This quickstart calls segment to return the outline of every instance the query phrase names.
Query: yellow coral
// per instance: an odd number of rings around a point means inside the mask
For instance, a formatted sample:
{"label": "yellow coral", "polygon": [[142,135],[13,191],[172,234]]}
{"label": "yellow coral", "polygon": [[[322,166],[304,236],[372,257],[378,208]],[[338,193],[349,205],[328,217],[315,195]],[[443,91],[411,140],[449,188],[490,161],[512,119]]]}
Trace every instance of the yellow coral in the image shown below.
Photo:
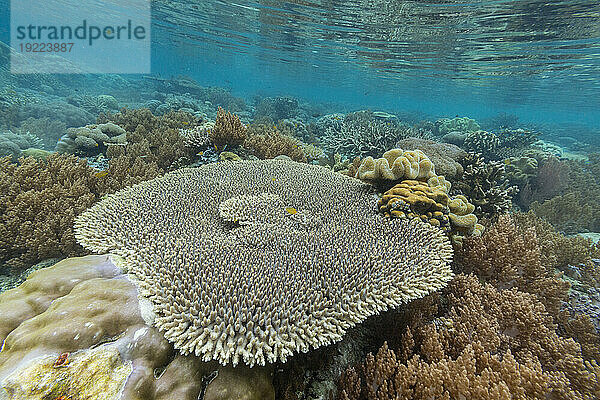
{"label": "yellow coral", "polygon": [[364,158],[359,166],[355,177],[360,179],[369,181],[376,180],[399,180],[403,178],[408,179],[427,180],[435,175],[435,169],[433,164],[427,156],[419,150],[407,151],[400,149],[393,149],[384,153],[382,158],[376,159],[369,157]]}
{"label": "yellow coral", "polygon": [[445,191],[438,187],[432,187],[425,183],[413,180],[404,180],[386,192],[379,201],[378,205],[380,212],[389,217],[410,218],[418,218],[435,226],[444,228],[449,226],[447,206],[450,199]]}

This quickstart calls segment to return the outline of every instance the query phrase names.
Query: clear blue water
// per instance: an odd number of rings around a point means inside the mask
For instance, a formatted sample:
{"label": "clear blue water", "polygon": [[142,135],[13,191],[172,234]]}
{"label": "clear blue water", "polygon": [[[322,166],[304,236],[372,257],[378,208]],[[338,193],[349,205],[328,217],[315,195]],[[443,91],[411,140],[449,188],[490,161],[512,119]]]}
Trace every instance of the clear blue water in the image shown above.
{"label": "clear blue water", "polygon": [[347,1],[267,1],[263,2],[185,1],[158,1],[153,4],[153,72],[165,76],[181,74],[193,77],[202,84],[226,86],[243,95],[257,92],[269,95],[289,94],[317,101],[332,101],[360,108],[372,107],[393,110],[417,110],[428,114],[452,116],[456,114],[484,118],[501,112],[515,114],[526,121],[550,123],[579,123],[593,127],[600,123],[600,3],[593,1],[479,1],[475,2]]}
{"label": "clear blue water", "polygon": [[[227,87],[236,95],[250,97],[255,94],[296,96],[314,102],[321,101],[338,103],[349,108],[379,108],[391,111],[416,111],[435,116],[467,115],[479,119],[502,113],[518,115],[523,121],[548,124],[581,124],[594,131],[600,123],[600,6],[597,1],[481,1],[469,2],[447,1],[274,1],[252,2],[157,0],[152,3],[152,72],[163,77],[190,76],[203,85]],[[8,12],[0,14],[0,40],[8,42]],[[1,0],[0,6],[7,11],[10,1]]]}

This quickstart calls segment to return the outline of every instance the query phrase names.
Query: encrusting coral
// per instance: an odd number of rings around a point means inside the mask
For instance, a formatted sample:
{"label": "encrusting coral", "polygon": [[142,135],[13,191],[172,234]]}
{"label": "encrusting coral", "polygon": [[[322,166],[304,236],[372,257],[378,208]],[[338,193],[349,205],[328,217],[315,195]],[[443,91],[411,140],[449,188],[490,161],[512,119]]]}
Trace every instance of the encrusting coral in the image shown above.
{"label": "encrusting coral", "polygon": [[151,326],[154,315],[149,304],[141,298],[136,284],[117,267],[118,261],[112,256],[88,256],[63,260],[52,267],[36,271],[21,286],[0,294],[0,341],[3,345],[0,355],[0,397],[10,400],[82,399],[111,400],[118,398],[124,400],[196,400],[200,398],[207,400],[245,399],[250,400],[274,400],[274,392],[270,368],[221,367],[216,362],[204,363],[197,357],[179,355],[157,329]]}
{"label": "encrusting coral", "polygon": [[88,125],[84,127],[67,129],[67,133],[61,137],[56,146],[56,151],[60,153],[65,153],[74,154],[82,156],[97,154],[106,151],[107,145],[112,144],[123,145],[127,144],[127,135],[125,130],[114,123],[109,122],[104,124]]}
{"label": "encrusting coral", "polygon": [[566,399],[590,399],[600,397],[600,368],[596,362],[583,360],[580,346],[571,339],[565,339],[556,334],[556,326],[534,295],[520,292],[514,288],[500,291],[489,284],[481,284],[475,276],[458,275],[444,291],[446,300],[444,310],[433,322],[418,322],[404,330],[400,349],[394,352],[384,345],[376,355],[369,355],[362,366],[346,371],[341,380],[338,390],[338,398],[347,400],[362,399],[428,399],[435,398],[458,399],[503,399],[510,398],[533,399],[549,398]]}
{"label": "encrusting coral", "polygon": [[223,364],[243,362],[250,365],[284,361],[293,354],[339,341],[347,330],[369,316],[427,294],[444,286],[453,275],[450,269],[453,248],[440,230],[418,221],[389,220],[373,213],[376,201],[368,185],[321,167],[288,161],[267,160],[209,164],[195,169],[182,169],[111,195],[82,214],[76,221],[77,239],[84,247],[99,253],[109,252],[124,257],[124,265],[140,279],[144,295],[152,299],[157,315],[155,323],[180,352],[198,354],[205,360],[216,360]]}
{"label": "encrusting coral", "polygon": [[484,227],[478,223],[477,217],[473,214],[474,206],[462,195],[451,198],[447,195],[452,185],[442,176],[433,176],[425,182],[413,180],[405,180],[386,191],[378,203],[379,211],[388,217],[407,218],[418,218],[449,233],[452,243],[457,247],[461,247],[463,238],[472,235],[479,236],[483,233]]}

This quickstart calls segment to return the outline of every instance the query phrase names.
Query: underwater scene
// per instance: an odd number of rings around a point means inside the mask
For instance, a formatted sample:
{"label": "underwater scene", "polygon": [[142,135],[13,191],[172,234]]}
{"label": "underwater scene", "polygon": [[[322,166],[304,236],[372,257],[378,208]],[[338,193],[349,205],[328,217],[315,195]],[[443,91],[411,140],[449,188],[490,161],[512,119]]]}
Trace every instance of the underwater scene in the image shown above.
{"label": "underwater scene", "polygon": [[0,400],[129,400],[600,399],[600,3],[592,0],[347,0],[287,0],[0,0]]}

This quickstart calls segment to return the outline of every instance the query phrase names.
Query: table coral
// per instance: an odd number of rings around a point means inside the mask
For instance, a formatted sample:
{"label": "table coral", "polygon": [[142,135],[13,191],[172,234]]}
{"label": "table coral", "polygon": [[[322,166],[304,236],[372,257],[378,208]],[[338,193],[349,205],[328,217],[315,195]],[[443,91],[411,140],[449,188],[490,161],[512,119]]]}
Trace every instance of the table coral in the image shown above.
{"label": "table coral", "polygon": [[[64,260],[52,267],[35,272],[20,287],[0,294],[0,325],[3,347],[0,354],[0,397],[6,396],[8,400],[32,399],[65,398],[88,400],[119,398],[125,400],[196,400],[202,395],[204,400],[231,400],[243,398],[250,400],[275,399],[270,368],[219,367],[216,363],[204,363],[196,356],[181,356],[152,325],[153,314],[148,306],[140,297],[134,280],[122,273],[115,258],[108,256],[89,256]],[[69,352],[67,363],[57,367],[55,362],[64,352]]]}
{"label": "table coral", "polygon": [[179,170],[108,197],[81,215],[76,224],[78,241],[94,252],[113,252],[124,257],[129,268],[140,278],[146,294],[152,299],[158,314],[156,324],[179,350],[226,364],[262,365],[285,359],[294,354],[341,340],[346,330],[372,315],[422,296],[443,286],[452,276],[449,264],[453,253],[450,243],[440,230],[418,221],[387,220],[373,212],[376,202],[369,185],[318,166],[286,161],[263,160],[210,164],[194,169]]}

